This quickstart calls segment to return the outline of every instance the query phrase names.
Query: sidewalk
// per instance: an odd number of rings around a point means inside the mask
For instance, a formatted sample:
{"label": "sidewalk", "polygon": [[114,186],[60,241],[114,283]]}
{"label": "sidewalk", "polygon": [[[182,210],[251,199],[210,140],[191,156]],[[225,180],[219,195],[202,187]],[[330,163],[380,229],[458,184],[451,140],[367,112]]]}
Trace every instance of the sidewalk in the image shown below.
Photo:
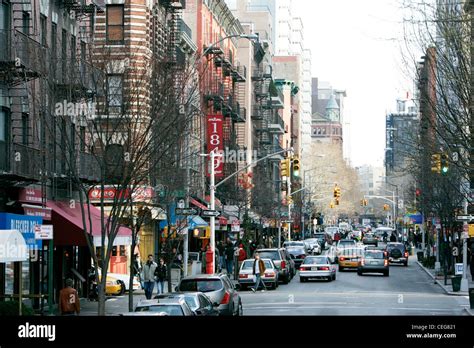
{"label": "sidewalk", "polygon": [[[468,296],[468,291],[460,291],[456,292],[452,291],[452,283],[450,278],[448,277],[447,281],[447,285],[444,284],[444,275],[438,276],[435,275],[435,269],[430,269],[425,267],[418,261],[416,251],[415,255],[410,257],[415,259],[420,268],[422,268],[434,281],[437,284],[449,295],[456,296]],[[468,288],[474,288],[474,283],[471,279],[470,274],[468,268]]]}

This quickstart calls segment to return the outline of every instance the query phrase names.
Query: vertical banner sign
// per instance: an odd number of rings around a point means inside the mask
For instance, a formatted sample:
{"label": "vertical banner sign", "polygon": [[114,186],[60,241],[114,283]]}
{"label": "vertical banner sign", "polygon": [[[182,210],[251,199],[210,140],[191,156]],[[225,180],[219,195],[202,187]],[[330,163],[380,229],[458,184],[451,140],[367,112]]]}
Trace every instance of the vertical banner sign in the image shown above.
{"label": "vertical banner sign", "polygon": [[[215,153],[222,154],[224,149],[223,144],[223,124],[224,120],[223,115],[208,115],[207,122],[207,145],[208,153],[214,151]],[[223,157],[215,157],[215,161],[214,165],[215,171],[215,177],[222,177],[224,168]],[[210,176],[210,157],[208,157],[207,164],[207,176]]]}

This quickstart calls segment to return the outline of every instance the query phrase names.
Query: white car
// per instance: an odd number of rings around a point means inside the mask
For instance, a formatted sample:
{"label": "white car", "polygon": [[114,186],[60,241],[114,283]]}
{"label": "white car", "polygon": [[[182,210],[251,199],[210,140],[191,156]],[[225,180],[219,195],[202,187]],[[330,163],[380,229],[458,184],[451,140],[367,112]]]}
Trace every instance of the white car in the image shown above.
{"label": "white car", "polygon": [[[248,259],[243,261],[239,271],[239,283],[242,289],[250,286],[254,286],[256,282],[256,277],[253,273],[253,266],[256,259]],[[264,274],[261,278],[265,285],[265,287],[270,286],[271,289],[276,289],[278,286],[278,270],[275,265],[271,259],[262,259],[265,266],[265,270]]]}
{"label": "white car", "polygon": [[322,250],[322,249],[317,238],[311,238],[309,239],[305,239],[304,241],[308,246],[308,251],[314,255],[315,254],[321,254]]}
{"label": "white car", "polygon": [[300,277],[300,282],[304,282],[311,278],[315,278],[326,279],[329,281],[336,280],[336,275],[337,267],[335,263],[327,256],[308,256],[304,261],[300,267],[299,273]]}

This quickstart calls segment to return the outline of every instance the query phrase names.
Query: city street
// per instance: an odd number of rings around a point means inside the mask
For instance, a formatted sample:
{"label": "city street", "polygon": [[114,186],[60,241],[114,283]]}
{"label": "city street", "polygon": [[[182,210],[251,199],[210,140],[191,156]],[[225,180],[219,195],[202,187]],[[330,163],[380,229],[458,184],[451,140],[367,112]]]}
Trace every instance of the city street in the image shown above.
{"label": "city street", "polygon": [[[331,282],[316,280],[300,284],[298,273],[288,285],[280,284],[277,290],[270,290],[254,293],[250,290],[240,291],[245,315],[406,315],[410,316],[415,315],[468,315],[463,309],[469,307],[468,296],[451,296],[446,294],[421,268],[415,261],[416,257],[411,257],[408,267],[396,265],[391,266],[389,278],[374,274],[360,276],[354,271],[337,272],[337,280]],[[127,311],[128,305],[128,295],[111,297],[106,301],[107,314],[112,315]],[[97,315],[96,303],[82,300],[81,304],[83,308],[82,315]],[[146,297],[142,294],[135,294],[135,304]]]}

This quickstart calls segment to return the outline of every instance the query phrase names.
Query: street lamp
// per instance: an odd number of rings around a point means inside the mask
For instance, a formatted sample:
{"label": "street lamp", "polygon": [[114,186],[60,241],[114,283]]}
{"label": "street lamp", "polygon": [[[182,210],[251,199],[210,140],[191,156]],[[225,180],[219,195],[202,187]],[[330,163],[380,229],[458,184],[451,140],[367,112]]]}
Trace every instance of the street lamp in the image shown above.
{"label": "street lamp", "polygon": [[[224,183],[241,172],[253,166],[259,162],[263,160],[267,159],[273,156],[286,152],[294,152],[293,148],[289,148],[272,153],[252,162],[244,167],[231,174],[225,178],[221,180],[218,184],[215,184],[215,158],[223,155],[213,151],[208,154],[200,154],[200,156],[205,157],[210,156],[210,186],[209,184],[210,192],[210,210],[215,210],[215,189]],[[215,259],[215,216],[210,216],[210,234],[211,232],[210,240],[212,256],[213,268],[212,273],[215,273],[215,266],[216,268]]]}
{"label": "street lamp", "polygon": [[218,44],[222,42],[227,39],[232,38],[247,39],[251,41],[259,41],[259,36],[256,34],[232,34],[234,35],[229,35],[213,43],[206,48],[203,52],[202,56],[204,56],[210,51]]}

